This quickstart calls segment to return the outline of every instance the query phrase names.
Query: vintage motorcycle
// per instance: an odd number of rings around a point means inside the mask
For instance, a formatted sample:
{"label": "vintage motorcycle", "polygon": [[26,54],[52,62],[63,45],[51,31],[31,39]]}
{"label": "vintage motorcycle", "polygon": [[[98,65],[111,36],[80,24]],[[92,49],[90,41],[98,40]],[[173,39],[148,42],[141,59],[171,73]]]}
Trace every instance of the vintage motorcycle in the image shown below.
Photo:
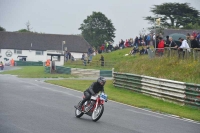
{"label": "vintage motorcycle", "polygon": [[[81,108],[81,112],[80,110],[76,108],[75,111],[75,115],[77,118],[81,118],[80,117],[84,115],[82,114],[86,114],[90,116],[91,116],[92,120],[96,122],[97,121],[100,119],[104,111],[104,102],[107,102],[107,95],[105,93],[101,93],[91,97],[91,99],[85,102]],[[77,104],[79,105],[81,102],[81,101]],[[84,96],[83,97],[84,99]]]}

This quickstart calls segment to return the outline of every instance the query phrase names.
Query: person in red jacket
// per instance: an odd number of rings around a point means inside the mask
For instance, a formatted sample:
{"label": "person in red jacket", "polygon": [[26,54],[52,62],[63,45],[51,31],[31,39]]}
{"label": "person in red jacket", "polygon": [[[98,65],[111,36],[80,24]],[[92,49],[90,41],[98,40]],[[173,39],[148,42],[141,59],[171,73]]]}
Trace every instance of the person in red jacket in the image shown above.
{"label": "person in red jacket", "polygon": [[156,51],[158,51],[158,55],[161,56],[163,56],[164,48],[164,40],[161,38],[163,37],[159,37],[158,41],[159,40],[158,46],[158,50]]}

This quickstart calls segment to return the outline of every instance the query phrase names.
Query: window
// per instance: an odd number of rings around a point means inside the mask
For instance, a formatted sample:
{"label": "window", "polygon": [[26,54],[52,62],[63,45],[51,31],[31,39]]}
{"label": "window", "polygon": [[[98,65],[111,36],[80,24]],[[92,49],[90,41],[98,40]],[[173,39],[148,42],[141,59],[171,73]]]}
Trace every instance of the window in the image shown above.
{"label": "window", "polygon": [[36,55],[43,55],[43,51],[36,51]]}
{"label": "window", "polygon": [[22,54],[22,50],[16,50],[15,48],[14,53],[17,54]]}

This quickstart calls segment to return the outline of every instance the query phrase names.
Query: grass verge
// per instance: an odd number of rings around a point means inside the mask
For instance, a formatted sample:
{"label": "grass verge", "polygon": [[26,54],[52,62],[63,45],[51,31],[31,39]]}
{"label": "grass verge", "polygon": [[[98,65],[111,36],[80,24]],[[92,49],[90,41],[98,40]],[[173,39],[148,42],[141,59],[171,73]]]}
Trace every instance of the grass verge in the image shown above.
{"label": "grass verge", "polygon": [[[147,56],[149,55],[139,55],[139,53],[138,53],[134,56],[125,56],[125,54],[128,54],[132,48],[124,48],[126,49],[114,51],[110,53],[103,53],[104,59],[105,61],[109,62],[115,62],[115,63],[114,67],[108,67],[105,69],[110,70],[115,67],[115,70],[113,71],[125,73],[130,73],[155,77],[160,78],[173,80],[191,83],[200,83],[200,62],[194,61],[192,59],[182,60],[178,60],[177,55],[176,53],[173,57],[162,57],[160,58],[158,57],[151,59]],[[94,66],[83,66],[72,64],[71,63],[72,67],[90,68],[97,69],[103,69],[105,68]],[[99,60],[101,55],[100,54],[98,55],[93,57],[93,61],[95,61]],[[68,64],[65,64],[70,66],[69,62]]]}
{"label": "grass verge", "polygon": [[[171,114],[180,116],[181,117],[188,118],[193,120],[200,121],[200,110],[191,107],[185,106],[181,106],[170,102],[164,101],[160,99],[155,98],[138,93],[134,92],[130,90],[121,89],[113,86],[112,81],[107,81],[107,82],[105,86],[105,91],[108,95],[108,98],[112,100],[130,105],[142,108],[147,108],[152,110],[153,111]],[[76,90],[83,91],[87,88],[88,88],[91,83],[95,81],[76,80],[48,80],[50,81],[46,81],[46,82],[62,86],[75,89]]]}
{"label": "grass verge", "polygon": [[1,73],[0,74],[5,74],[18,75],[18,77],[23,78],[63,78],[76,77],[71,75],[65,74],[55,74],[45,73],[44,71],[44,67],[42,66],[25,66],[20,68],[23,68],[21,69],[15,70],[5,71]]}

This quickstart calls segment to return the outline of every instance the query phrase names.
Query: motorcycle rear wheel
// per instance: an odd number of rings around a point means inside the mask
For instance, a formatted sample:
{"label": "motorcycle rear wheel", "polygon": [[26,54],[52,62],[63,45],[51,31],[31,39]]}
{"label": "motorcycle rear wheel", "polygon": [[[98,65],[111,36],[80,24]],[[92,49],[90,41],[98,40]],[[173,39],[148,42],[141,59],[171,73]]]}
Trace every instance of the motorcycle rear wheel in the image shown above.
{"label": "motorcycle rear wheel", "polygon": [[97,111],[94,110],[91,117],[94,122],[98,121],[101,117],[104,111],[104,105],[99,105],[96,110]]}

